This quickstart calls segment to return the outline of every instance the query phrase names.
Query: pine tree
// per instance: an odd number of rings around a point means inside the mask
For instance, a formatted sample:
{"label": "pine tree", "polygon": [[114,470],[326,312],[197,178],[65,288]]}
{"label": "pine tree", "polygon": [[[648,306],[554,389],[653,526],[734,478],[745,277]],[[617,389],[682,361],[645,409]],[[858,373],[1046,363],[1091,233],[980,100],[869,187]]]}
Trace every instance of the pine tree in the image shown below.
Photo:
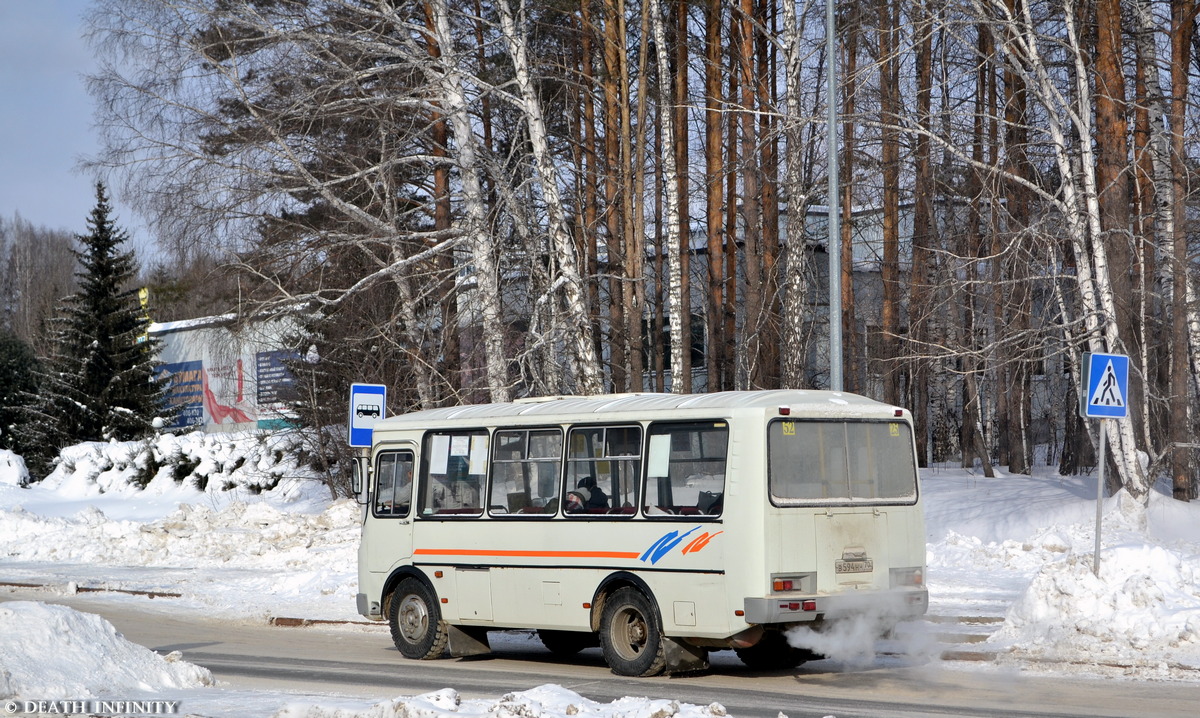
{"label": "pine tree", "polygon": [[103,183],[96,183],[96,204],[87,221],[90,233],[76,236],[83,250],[76,251],[78,290],[61,303],[52,326],[54,350],[44,361],[40,379],[40,399],[30,411],[26,459],[34,476],[43,476],[61,447],[85,441],[130,440],[152,433],[154,418],[162,414],[164,388],[154,376],[155,343],[147,335],[149,321],[141,305],[135,283],[137,264],[132,252],[121,250],[129,235],[115,225]]}

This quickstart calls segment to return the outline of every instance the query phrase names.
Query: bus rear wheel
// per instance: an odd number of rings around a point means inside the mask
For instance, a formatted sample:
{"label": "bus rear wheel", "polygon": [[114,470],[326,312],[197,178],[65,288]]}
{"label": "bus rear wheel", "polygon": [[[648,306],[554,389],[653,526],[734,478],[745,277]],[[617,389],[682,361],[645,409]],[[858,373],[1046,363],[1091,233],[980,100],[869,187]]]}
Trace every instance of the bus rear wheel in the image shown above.
{"label": "bus rear wheel", "polygon": [[640,591],[631,587],[623,587],[612,593],[605,602],[601,620],[600,641],[603,656],[613,673],[624,676],[652,676],[661,673],[665,666],[664,650],[661,632],[654,609],[649,599]]}
{"label": "bus rear wheel", "polygon": [[544,629],[539,629],[537,633],[539,638],[546,649],[556,656],[562,658],[568,658],[577,654],[584,649],[598,646],[597,634],[593,633]]}
{"label": "bus rear wheel", "polygon": [[791,646],[782,632],[766,632],[759,642],[747,648],[736,649],[737,656],[748,667],[758,670],[784,670],[794,668],[808,661],[820,658],[810,651]]}
{"label": "bus rear wheel", "polygon": [[407,658],[423,660],[438,658],[444,654],[448,640],[448,629],[441,619],[439,609],[432,591],[421,580],[409,577],[402,580],[391,597],[388,614],[392,638],[400,653]]}

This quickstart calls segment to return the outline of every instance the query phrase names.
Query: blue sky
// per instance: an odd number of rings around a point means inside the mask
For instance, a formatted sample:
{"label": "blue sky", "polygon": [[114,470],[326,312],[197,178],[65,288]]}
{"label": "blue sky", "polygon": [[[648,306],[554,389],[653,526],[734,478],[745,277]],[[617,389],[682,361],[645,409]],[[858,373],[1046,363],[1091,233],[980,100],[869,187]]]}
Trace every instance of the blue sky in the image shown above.
{"label": "blue sky", "polygon": [[[93,129],[92,102],[84,87],[83,75],[96,68],[91,50],[82,36],[82,18],[91,0],[0,0],[0,216],[11,219],[15,212],[34,224],[81,233],[86,231],[85,220],[94,203],[93,177],[77,170],[78,159],[98,151],[97,133]],[[145,238],[136,217],[116,201],[117,222],[132,234],[140,250]]]}

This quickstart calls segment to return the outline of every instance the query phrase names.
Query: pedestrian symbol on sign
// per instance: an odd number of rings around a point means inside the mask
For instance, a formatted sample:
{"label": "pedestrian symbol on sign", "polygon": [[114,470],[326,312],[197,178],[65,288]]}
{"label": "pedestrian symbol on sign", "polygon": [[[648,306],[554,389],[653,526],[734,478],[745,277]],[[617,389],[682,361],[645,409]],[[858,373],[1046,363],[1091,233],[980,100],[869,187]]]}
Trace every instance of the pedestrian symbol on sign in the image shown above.
{"label": "pedestrian symbol on sign", "polygon": [[1129,358],[1124,355],[1091,353],[1085,354],[1082,368],[1083,382],[1079,393],[1081,415],[1088,418],[1124,418],[1128,416],[1129,374]]}
{"label": "pedestrian symbol on sign", "polygon": [[1125,407],[1125,402],[1120,385],[1112,361],[1108,360],[1093,394],[1088,401],[1091,406],[1113,407]]}

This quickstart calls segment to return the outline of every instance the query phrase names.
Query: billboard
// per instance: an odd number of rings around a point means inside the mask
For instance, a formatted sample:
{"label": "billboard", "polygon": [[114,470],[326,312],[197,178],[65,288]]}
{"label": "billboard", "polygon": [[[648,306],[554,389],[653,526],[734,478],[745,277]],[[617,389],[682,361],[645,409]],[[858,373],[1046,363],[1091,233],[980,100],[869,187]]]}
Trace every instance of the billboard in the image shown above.
{"label": "billboard", "polygon": [[238,324],[229,316],[152,324],[149,334],[159,341],[159,362],[155,372],[167,384],[167,402],[179,411],[169,429],[199,428],[208,431],[281,428],[291,425],[295,417],[288,407],[296,397],[296,381],[284,362],[298,357],[297,352],[284,348],[285,339],[299,331],[296,323],[285,318]]}

